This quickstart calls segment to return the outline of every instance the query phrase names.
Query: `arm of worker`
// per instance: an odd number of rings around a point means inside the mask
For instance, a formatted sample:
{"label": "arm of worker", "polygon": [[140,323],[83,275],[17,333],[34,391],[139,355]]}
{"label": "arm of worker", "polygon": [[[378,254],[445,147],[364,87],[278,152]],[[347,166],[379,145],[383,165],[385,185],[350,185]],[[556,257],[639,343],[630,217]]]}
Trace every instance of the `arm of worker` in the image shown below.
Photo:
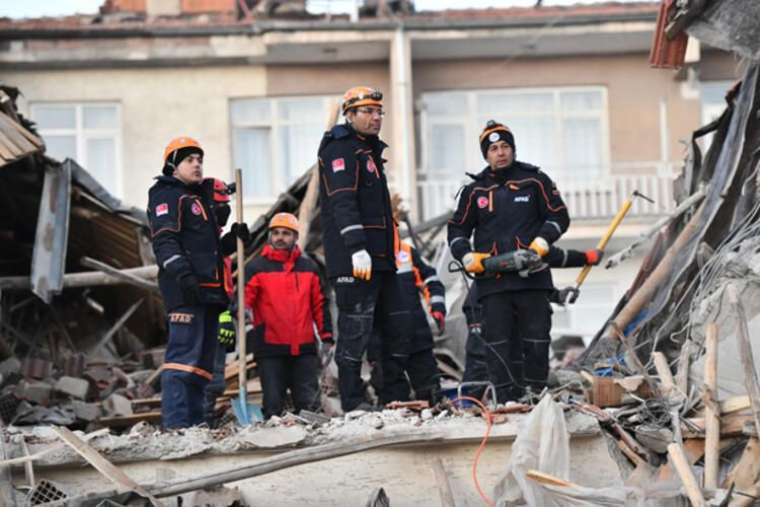
{"label": "arm of worker", "polygon": [[237,239],[240,238],[245,246],[247,247],[251,240],[249,229],[247,224],[234,222],[231,226],[230,230],[220,238],[220,242],[221,252],[224,257],[231,255],[236,252],[237,246]]}
{"label": "arm of worker", "polygon": [[315,324],[321,341],[326,344],[333,344],[332,323],[328,301],[326,297],[320,277],[315,273],[311,282],[311,305],[312,317]]}
{"label": "arm of worker", "polygon": [[448,244],[454,258],[461,261],[464,256],[472,251],[470,243],[470,238],[473,230],[476,224],[476,215],[472,205],[473,193],[471,187],[465,186],[460,194],[456,209],[452,217],[448,222],[447,239]]}
{"label": "arm of worker", "polygon": [[322,181],[326,189],[328,207],[331,212],[346,247],[352,254],[366,249],[366,236],[360,216],[357,199],[357,192],[359,181],[359,166],[358,161],[350,146],[344,143],[332,142],[324,151],[319,161],[319,165]]}
{"label": "arm of worker", "polygon": [[552,268],[567,268],[582,267],[588,265],[596,266],[601,262],[603,255],[603,251],[598,249],[591,249],[586,251],[582,251],[570,249],[563,249],[552,245],[548,255],[544,257],[544,261]]}
{"label": "arm of worker", "polygon": [[159,191],[150,195],[148,209],[148,216],[152,239],[152,244],[157,263],[161,269],[176,279],[182,291],[184,303],[190,305],[201,303],[201,294],[200,285],[180,239],[182,207],[181,199],[177,198],[176,194],[166,191]]}
{"label": "arm of worker", "polygon": [[444,333],[445,327],[446,310],[445,301],[445,289],[437,274],[435,269],[424,261],[415,248],[412,248],[412,263],[419,273],[422,283],[422,287],[429,305],[429,309],[430,313],[433,318],[440,333]]}
{"label": "arm of worker", "polygon": [[555,184],[545,173],[539,171],[537,177],[539,184],[539,188],[542,198],[538,199],[539,210],[544,221],[539,230],[536,238],[542,238],[550,245],[557,241],[567,230],[570,224],[570,220],[566,205],[562,199],[560,193]]}

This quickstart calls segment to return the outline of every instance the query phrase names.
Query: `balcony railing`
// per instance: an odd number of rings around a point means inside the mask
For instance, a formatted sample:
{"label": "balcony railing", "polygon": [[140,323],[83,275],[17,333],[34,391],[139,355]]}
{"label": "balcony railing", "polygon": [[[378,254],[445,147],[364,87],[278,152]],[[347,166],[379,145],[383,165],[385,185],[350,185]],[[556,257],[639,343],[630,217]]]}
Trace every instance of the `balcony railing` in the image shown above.
{"label": "balcony railing", "polygon": [[[674,176],[669,176],[670,170],[660,170],[658,175],[654,166],[649,164],[650,169],[649,174],[612,174],[589,181],[558,180],[557,184],[573,220],[584,219],[589,220],[610,218],[616,213],[624,201],[636,190],[656,201],[652,203],[636,198],[628,216],[649,217],[661,216],[671,212],[676,207],[672,195],[672,185]],[[435,177],[423,179],[425,175],[422,173],[418,185],[420,201],[420,211],[423,219],[429,219],[451,210],[456,206],[455,196],[466,180]],[[627,166],[630,171],[642,168],[639,164]]]}

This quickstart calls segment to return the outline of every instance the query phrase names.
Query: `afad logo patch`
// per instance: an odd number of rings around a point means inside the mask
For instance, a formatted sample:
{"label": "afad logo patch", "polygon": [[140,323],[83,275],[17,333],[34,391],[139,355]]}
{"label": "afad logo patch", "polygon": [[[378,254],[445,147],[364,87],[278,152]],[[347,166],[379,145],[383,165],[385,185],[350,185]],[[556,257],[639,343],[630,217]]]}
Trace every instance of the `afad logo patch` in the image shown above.
{"label": "afad logo patch", "polygon": [[339,159],[334,159],[332,162],[332,168],[333,172],[345,171],[345,162],[343,158],[337,158]]}
{"label": "afad logo patch", "polygon": [[162,203],[155,207],[155,213],[157,217],[168,214],[169,210],[168,203]]}
{"label": "afad logo patch", "polygon": [[195,202],[193,202],[191,206],[191,210],[194,215],[201,215],[202,213],[202,209],[200,205],[196,200]]}
{"label": "afad logo patch", "polygon": [[487,207],[489,204],[489,200],[486,196],[482,196],[477,199],[477,203],[478,207],[482,209]]}

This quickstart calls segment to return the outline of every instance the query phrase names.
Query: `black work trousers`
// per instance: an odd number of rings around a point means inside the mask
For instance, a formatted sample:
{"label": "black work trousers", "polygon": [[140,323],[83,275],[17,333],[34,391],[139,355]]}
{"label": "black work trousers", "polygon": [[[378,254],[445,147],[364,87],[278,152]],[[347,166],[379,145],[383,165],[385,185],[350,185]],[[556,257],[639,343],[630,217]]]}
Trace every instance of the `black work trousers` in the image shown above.
{"label": "black work trousers", "polygon": [[353,410],[365,400],[365,390],[361,375],[362,358],[369,347],[374,329],[382,339],[382,364],[384,382],[379,394],[381,403],[392,401],[396,398],[398,387],[404,379],[404,367],[408,357],[411,331],[409,311],[404,308],[400,285],[394,271],[373,272],[370,281],[359,280],[352,277],[338,277],[334,282],[338,312],[338,332],[335,358],[339,374],[339,386],[342,409],[347,412]]}
{"label": "black work trousers", "polygon": [[529,387],[535,392],[539,392],[545,387],[549,369],[549,355],[551,320],[551,307],[548,299],[549,290],[522,290],[500,292],[484,296],[481,300],[485,317],[485,332],[486,360],[490,380],[495,385],[497,400],[501,403],[519,398],[523,393],[525,387]]}
{"label": "black work trousers", "polygon": [[263,411],[265,418],[281,415],[285,409],[287,392],[289,389],[291,395],[296,414],[302,410],[316,411],[321,407],[321,401],[318,378],[320,367],[319,359],[316,354],[301,354],[297,356],[286,355],[257,358],[257,367],[261,382],[263,397]]}

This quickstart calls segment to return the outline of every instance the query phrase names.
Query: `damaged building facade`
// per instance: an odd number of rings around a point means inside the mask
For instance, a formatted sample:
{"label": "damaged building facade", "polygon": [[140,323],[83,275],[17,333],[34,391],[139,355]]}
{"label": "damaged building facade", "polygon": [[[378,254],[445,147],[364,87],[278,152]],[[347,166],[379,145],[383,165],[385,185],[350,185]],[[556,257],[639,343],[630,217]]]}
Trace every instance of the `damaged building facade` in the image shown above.
{"label": "damaged building facade", "polygon": [[[294,7],[274,9],[270,16],[242,12],[234,0],[197,2],[113,0],[105,3],[99,15],[56,19],[0,21],[0,65],[4,81],[23,90],[19,109],[36,122],[52,157],[75,159],[111,192],[131,205],[143,208],[151,178],[158,173],[160,152],[168,139],[185,133],[201,140],[207,152],[207,174],[230,181],[234,167],[243,168],[247,219],[252,220],[265,209],[311,165],[332,103],[350,86],[360,83],[377,87],[385,93],[388,114],[384,129],[392,183],[416,222],[450,211],[467,172],[477,172],[483,165],[477,143],[477,133],[491,116],[506,123],[517,133],[518,157],[544,167],[561,188],[574,222],[565,240],[565,247],[588,249],[596,242],[624,199],[635,189],[655,199],[655,205],[639,200],[612,242],[636,237],[647,223],[674,209],[669,189],[690,132],[722,109],[724,90],[739,76],[734,56],[695,42],[689,52],[689,63],[680,71],[652,73],[645,62],[657,13],[655,3],[600,4],[584,6],[392,13],[358,17],[314,15]],[[600,314],[607,314],[635,275],[635,259],[609,275],[601,271],[590,279],[578,304],[555,312],[555,334],[594,335]],[[556,273],[559,286],[569,285],[577,273],[567,270]]]}

